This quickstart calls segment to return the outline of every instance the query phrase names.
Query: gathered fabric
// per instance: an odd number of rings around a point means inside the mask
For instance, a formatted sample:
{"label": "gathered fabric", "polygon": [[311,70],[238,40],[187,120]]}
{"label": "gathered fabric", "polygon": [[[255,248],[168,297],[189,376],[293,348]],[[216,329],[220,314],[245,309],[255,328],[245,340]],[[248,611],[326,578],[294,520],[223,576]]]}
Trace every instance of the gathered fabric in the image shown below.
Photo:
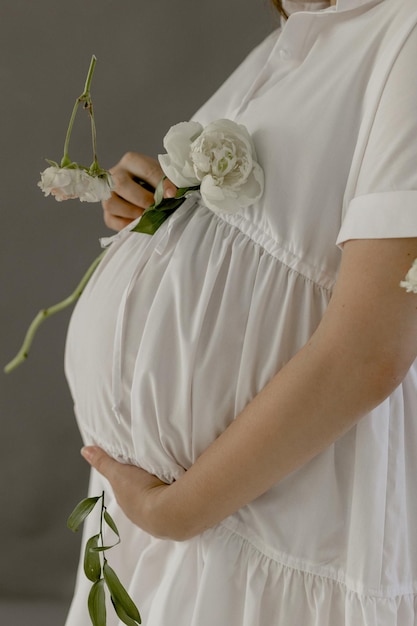
{"label": "gathered fabric", "polygon": [[[256,231],[243,234],[241,218],[233,225],[207,210],[195,196],[184,202],[168,235],[162,226],[153,238],[126,231],[118,237],[86,291],[71,322],[70,336],[82,337],[82,363],[77,359],[78,345],[67,345],[67,370],[76,401],[75,408],[85,443],[99,445],[119,461],[138,465],[169,483],[179,478],[313,332],[326,309],[331,293],[326,276],[322,284],[297,270],[297,260],[264,237],[262,246]],[[416,501],[411,485],[402,485],[405,472],[417,472],[413,443],[417,437],[417,424],[405,418],[413,409],[416,378],[411,371],[401,387],[384,403],[326,451],[214,529],[181,545],[150,537],[125,520],[114,501],[109,510],[121,521],[123,542],[116,563],[130,583],[130,591],[145,612],[147,626],[162,625],[177,602],[178,616],[190,612],[189,625],[203,626],[222,616],[221,624],[284,624],[289,604],[293,613],[315,625],[326,615],[327,624],[390,624],[391,614],[413,615],[416,539],[409,524],[410,502]],[[79,595],[73,609],[86,617],[86,608]],[[101,492],[100,477],[94,476],[91,496]],[[180,605],[176,585],[183,586],[184,606]],[[132,561],[132,575],[126,567],[127,550]],[[159,254],[159,239],[164,241],[164,254]],[[80,588],[85,586],[80,572]],[[155,571],[155,581],[148,572]]]}

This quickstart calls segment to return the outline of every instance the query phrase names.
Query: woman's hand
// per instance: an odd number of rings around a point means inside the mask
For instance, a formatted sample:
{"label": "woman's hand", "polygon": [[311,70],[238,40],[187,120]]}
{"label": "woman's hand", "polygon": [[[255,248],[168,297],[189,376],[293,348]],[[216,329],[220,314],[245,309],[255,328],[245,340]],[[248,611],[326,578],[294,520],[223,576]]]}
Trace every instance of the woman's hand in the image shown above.
{"label": "woman's hand", "polygon": [[125,464],[118,462],[108,455],[101,449],[95,446],[89,446],[82,449],[81,454],[90,464],[110,482],[116,499],[120,507],[128,518],[136,525],[155,536],[160,536],[155,519],[155,511],[162,492],[169,488],[167,484],[137,466]]}
{"label": "woman's hand", "polygon": [[[110,199],[102,203],[104,214],[104,222],[110,228],[117,231],[125,227],[132,221],[142,215],[145,209],[154,203],[154,193],[139,183],[138,180],[144,181],[151,189],[155,189],[164,175],[158,161],[148,156],[133,152],[127,152],[117,164],[110,170],[115,186]],[[177,189],[167,178],[164,182],[164,197],[174,197]]]}

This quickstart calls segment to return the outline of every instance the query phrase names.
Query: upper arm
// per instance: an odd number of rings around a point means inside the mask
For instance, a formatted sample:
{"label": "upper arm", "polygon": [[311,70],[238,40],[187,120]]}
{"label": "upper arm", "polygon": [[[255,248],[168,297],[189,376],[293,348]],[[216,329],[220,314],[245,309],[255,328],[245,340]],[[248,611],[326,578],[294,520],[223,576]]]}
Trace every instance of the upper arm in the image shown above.
{"label": "upper arm", "polygon": [[408,22],[403,24],[406,35],[395,57],[380,94],[371,125],[362,149],[360,165],[337,242],[343,249],[341,266],[335,292],[324,320],[325,326],[330,323],[334,339],[341,336],[359,351],[361,360],[368,359],[375,364],[376,371],[379,363],[399,379],[406,372],[417,355],[417,297],[399,286],[417,255],[417,82],[415,78],[415,60],[417,56],[417,27]]}
{"label": "upper arm", "polygon": [[378,376],[386,376],[387,380],[380,380],[381,384],[397,386],[417,356],[417,294],[407,292],[400,285],[417,254],[417,238],[392,238],[394,239],[349,240],[344,246],[340,271],[333,296],[318,333],[326,333],[327,343],[350,355],[352,363],[363,363]]}

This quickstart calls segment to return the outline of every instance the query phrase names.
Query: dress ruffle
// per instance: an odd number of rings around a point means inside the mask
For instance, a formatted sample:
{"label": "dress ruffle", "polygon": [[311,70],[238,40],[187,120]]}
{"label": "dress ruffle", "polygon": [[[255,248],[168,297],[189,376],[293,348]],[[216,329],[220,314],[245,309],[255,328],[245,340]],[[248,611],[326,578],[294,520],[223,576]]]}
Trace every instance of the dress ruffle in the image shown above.
{"label": "dress ruffle", "polygon": [[[128,590],[139,608],[144,626],[161,626],[175,622],[192,626],[315,626],[342,624],[346,626],[415,626],[417,595],[412,593],[384,596],[358,593],[336,578],[314,572],[314,566],[297,568],[261,549],[259,538],[249,538],[241,534],[234,523],[227,521],[186,542],[177,542],[155,539],[131,524],[122,514],[111,496],[107,500],[108,508],[118,525],[123,542],[108,554],[109,563],[116,571],[123,572],[122,583],[127,584]],[[89,589],[80,567],[79,577],[80,587],[67,622],[68,626],[87,626],[89,622],[87,611],[87,597]],[[89,493],[95,494],[104,488],[109,495],[108,485],[102,477],[94,472]],[[107,626],[122,626],[109,606]],[[87,520],[86,535],[96,533],[97,520]]]}

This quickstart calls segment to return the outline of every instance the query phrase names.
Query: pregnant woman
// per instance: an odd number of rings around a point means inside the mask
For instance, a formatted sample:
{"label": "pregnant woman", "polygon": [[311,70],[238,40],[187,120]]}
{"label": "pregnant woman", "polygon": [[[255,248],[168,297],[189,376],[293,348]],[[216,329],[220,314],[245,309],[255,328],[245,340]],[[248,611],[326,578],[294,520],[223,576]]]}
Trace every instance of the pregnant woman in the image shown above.
{"label": "pregnant woman", "polygon": [[[211,99],[192,118],[203,126],[224,118],[244,126],[251,136],[264,177],[264,194],[249,205],[213,211],[196,190],[153,236],[129,230],[152,200],[152,194],[136,182],[138,177],[155,187],[163,174],[157,161],[131,152],[113,169],[116,189],[105,205],[106,223],[120,231],[76,307],[67,337],[66,370],[85,447],[82,454],[92,465],[90,496],[105,490],[109,510],[119,527],[123,542],[112,551],[111,563],[141,611],[145,626],[417,626],[417,367],[417,296],[399,287],[417,252],[417,6],[414,0],[338,0],[334,2],[280,2],[282,26],[257,47]],[[88,626],[87,598],[91,585],[80,572],[67,626]],[[97,533],[97,520],[87,519],[86,537]],[[175,193],[174,180],[165,184],[166,197]],[[108,625],[120,623],[109,611]]]}

